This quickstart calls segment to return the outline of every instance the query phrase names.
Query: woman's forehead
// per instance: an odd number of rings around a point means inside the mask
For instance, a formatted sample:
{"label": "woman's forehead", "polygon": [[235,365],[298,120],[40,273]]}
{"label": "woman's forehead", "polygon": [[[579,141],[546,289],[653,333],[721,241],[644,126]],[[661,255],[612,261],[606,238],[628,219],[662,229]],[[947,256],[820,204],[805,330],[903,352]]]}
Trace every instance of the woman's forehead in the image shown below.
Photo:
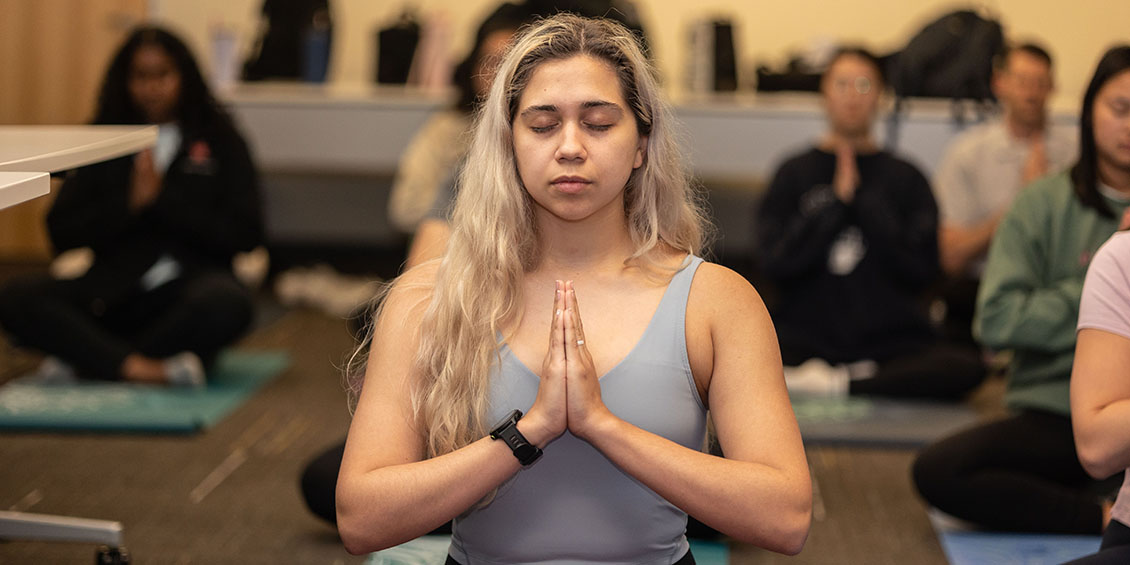
{"label": "woman's forehead", "polygon": [[519,113],[532,106],[554,106],[559,109],[600,107],[598,102],[611,103],[623,108],[625,104],[618,75],[612,65],[606,61],[589,55],[576,55],[565,59],[556,59],[543,62],[534,70],[526,87],[519,98]]}

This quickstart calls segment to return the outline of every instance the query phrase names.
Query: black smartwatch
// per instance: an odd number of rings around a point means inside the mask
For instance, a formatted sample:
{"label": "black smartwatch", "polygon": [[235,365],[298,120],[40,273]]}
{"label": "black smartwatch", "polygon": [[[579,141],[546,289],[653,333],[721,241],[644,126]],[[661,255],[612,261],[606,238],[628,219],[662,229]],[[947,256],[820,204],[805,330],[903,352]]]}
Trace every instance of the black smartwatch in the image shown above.
{"label": "black smartwatch", "polygon": [[513,410],[491,430],[490,435],[491,440],[503,440],[511,449],[514,455],[524,467],[535,462],[543,454],[542,450],[529,442],[520,432],[517,427],[517,423],[523,414],[518,410]]}

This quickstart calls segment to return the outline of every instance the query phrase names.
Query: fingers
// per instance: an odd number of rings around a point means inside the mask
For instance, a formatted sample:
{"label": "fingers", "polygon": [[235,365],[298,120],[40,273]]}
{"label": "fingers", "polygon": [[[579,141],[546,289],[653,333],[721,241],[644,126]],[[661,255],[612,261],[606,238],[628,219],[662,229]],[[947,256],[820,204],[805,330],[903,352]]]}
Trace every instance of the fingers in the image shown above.
{"label": "fingers", "polygon": [[564,313],[564,343],[566,359],[572,362],[580,359],[580,353],[579,349],[584,343],[577,343],[580,339],[575,318],[575,311],[570,305],[571,301],[570,299],[571,291],[566,289],[566,307]]}
{"label": "fingers", "polygon": [[150,170],[154,168],[152,150],[147,148],[136,154],[134,161],[135,168],[141,170]]}
{"label": "fingers", "polygon": [[572,324],[575,338],[573,344],[579,347],[584,347],[585,334],[581,320],[581,316],[579,312],[579,305],[577,300],[574,286],[572,281],[565,282],[566,311],[570,313],[570,320]]}
{"label": "fingers", "polygon": [[565,337],[564,342],[567,360],[579,362],[585,366],[592,365],[590,351],[585,341],[585,334],[581,320],[578,303],[572,281],[566,281],[565,288]]}
{"label": "fingers", "polygon": [[565,337],[564,315],[565,305],[565,292],[564,283],[559,280],[555,282],[555,293],[553,309],[553,317],[551,321],[549,336],[550,342],[549,344],[548,355],[551,361],[560,361],[564,359],[566,354],[564,345]]}

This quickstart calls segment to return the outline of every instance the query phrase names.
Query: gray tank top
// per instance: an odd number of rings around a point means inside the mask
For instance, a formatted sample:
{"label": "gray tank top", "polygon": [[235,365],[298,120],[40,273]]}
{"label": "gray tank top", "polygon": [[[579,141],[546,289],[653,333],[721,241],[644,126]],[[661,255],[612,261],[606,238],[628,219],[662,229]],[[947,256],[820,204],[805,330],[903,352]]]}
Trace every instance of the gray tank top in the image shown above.
{"label": "gray tank top", "polygon": [[[685,554],[689,547],[685,536],[686,514],[632,477],[621,471],[593,446],[567,432],[546,447],[542,458],[501,485],[494,500],[486,507],[473,510],[455,520],[450,555],[464,565],[513,563],[566,564],[640,564],[671,565]],[[673,276],[643,336],[624,359],[599,379],[603,401],[615,415],[634,425],[692,449],[702,449],[706,432],[706,410],[691,374],[686,345],[685,314],[691,281],[702,259],[691,256],[687,265]],[[492,374],[490,420],[497,421],[516,408],[525,412],[534,404],[540,378],[502,345],[500,367]]]}

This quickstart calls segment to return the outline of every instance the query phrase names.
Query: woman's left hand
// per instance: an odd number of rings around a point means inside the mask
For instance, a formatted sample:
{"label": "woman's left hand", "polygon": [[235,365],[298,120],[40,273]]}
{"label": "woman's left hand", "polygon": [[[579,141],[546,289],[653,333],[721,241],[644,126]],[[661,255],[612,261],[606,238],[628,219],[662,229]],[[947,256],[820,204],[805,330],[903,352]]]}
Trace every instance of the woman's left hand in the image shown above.
{"label": "woman's left hand", "polygon": [[613,416],[602,401],[600,385],[588,346],[585,342],[585,334],[572,281],[567,281],[565,287],[565,311],[564,315],[565,333],[567,414],[568,428],[576,437],[585,439],[602,420]]}

